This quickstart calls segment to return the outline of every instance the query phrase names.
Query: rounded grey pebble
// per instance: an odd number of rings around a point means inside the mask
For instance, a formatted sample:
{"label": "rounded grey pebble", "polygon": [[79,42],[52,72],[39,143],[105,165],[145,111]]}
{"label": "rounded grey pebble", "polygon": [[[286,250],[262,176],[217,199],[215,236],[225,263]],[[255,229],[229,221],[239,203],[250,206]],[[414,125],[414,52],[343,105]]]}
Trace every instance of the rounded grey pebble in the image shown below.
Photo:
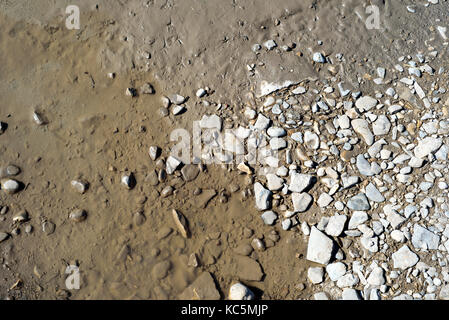
{"label": "rounded grey pebble", "polygon": [[85,210],[79,209],[75,209],[77,210],[72,211],[69,216],[72,221],[77,222],[81,222],[85,220],[86,220],[87,216],[87,212]]}
{"label": "rounded grey pebble", "polygon": [[28,234],[30,234],[33,230],[33,229],[32,225],[27,225],[25,228],[25,232]]}

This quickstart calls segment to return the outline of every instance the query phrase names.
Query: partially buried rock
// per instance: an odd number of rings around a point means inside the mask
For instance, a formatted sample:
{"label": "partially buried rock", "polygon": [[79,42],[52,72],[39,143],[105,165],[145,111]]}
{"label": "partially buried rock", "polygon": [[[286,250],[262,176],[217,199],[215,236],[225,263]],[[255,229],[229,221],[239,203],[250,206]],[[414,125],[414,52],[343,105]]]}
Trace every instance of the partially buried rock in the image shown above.
{"label": "partially buried rock", "polygon": [[217,289],[214,280],[212,276],[209,272],[203,272],[192,284],[183,291],[179,297],[182,300],[216,300],[220,299],[220,294]]}
{"label": "partially buried rock", "polygon": [[7,125],[6,123],[0,121],[0,135],[4,133],[6,131]]}
{"label": "partially buried rock", "polygon": [[9,234],[4,232],[0,232],[0,242],[2,242],[8,239],[9,238]]}
{"label": "partially buried rock", "polygon": [[81,194],[85,193],[89,185],[88,182],[87,182],[83,180],[73,180],[71,181],[71,185],[74,189],[74,190]]}
{"label": "partially buried rock", "polygon": [[229,296],[229,300],[253,300],[254,298],[254,294],[249,288],[244,285],[240,283],[234,283],[230,288],[228,298]]}
{"label": "partially buried rock", "polygon": [[144,94],[154,94],[155,92],[155,91],[153,87],[150,83],[147,83],[143,85],[140,89],[141,93]]}
{"label": "partially buried rock", "polygon": [[43,232],[47,235],[51,235],[55,230],[55,224],[50,221],[44,221],[42,224],[42,228]]}
{"label": "partially buried rock", "polygon": [[213,198],[217,195],[217,192],[213,189],[210,189],[206,190],[201,190],[200,194],[196,197],[191,200],[192,205],[199,208],[206,208],[208,204],[211,200]]}
{"label": "partially buried rock", "polygon": [[134,177],[133,173],[128,173],[130,174],[124,174],[121,179],[121,184],[126,188],[129,190],[133,189],[136,183],[135,177]]}
{"label": "partially buried rock", "polygon": [[174,209],[172,211],[172,215],[175,223],[177,227],[181,234],[184,238],[188,238],[189,237],[189,233],[187,221],[183,214]]}
{"label": "partially buried rock", "polygon": [[158,157],[160,153],[160,148],[156,146],[151,146],[149,149],[149,155],[152,160],[155,161]]}
{"label": "partially buried rock", "polygon": [[28,221],[29,220],[29,216],[27,211],[25,210],[21,210],[20,212],[16,214],[13,218],[13,222],[19,222],[19,223]]}
{"label": "partially buried rock", "polygon": [[251,281],[260,281],[263,277],[263,273],[260,264],[255,260],[245,256],[234,256],[234,262],[231,266],[231,271],[230,269],[231,274],[235,274],[240,280]]}
{"label": "partially buried rock", "polygon": [[171,264],[170,261],[163,261],[158,263],[153,267],[152,272],[153,277],[154,277],[159,280],[164,279],[168,274],[171,268]]}
{"label": "partially buried rock", "polygon": [[193,267],[195,268],[199,266],[199,262],[197,257],[195,253],[193,253],[189,256],[188,265],[189,267]]}
{"label": "partially buried rock", "polygon": [[199,173],[199,169],[198,166],[190,164],[186,165],[180,170],[185,181],[189,182],[195,180],[197,177]]}
{"label": "partially buried rock", "polygon": [[13,179],[2,179],[0,183],[1,183],[1,189],[5,192],[9,194],[13,194],[18,192],[20,189],[20,183],[17,181]]}
{"label": "partially buried rock", "polygon": [[178,105],[183,104],[186,100],[186,98],[178,94],[174,94],[169,97],[169,98],[171,102],[172,103]]}
{"label": "partially buried rock", "polygon": [[75,209],[77,210],[73,210],[70,214],[69,217],[72,221],[77,222],[81,222],[85,220],[86,220],[87,216],[87,212],[85,210],[79,209]]}
{"label": "partially buried rock", "polygon": [[137,96],[137,90],[134,88],[129,87],[129,88],[126,89],[125,94],[128,96],[133,97]]}
{"label": "partially buried rock", "polygon": [[174,190],[172,186],[166,186],[161,192],[161,196],[164,198],[168,197],[172,195]]}
{"label": "partially buried rock", "polygon": [[16,176],[21,172],[20,168],[14,165],[9,165],[4,169],[3,174],[6,176]]}
{"label": "partially buried rock", "polygon": [[133,217],[134,223],[137,226],[141,226],[146,220],[146,218],[143,212],[136,212]]}
{"label": "partially buried rock", "polygon": [[149,172],[145,179],[145,182],[147,182],[152,186],[157,186],[159,183],[158,173],[154,170],[153,170]]}
{"label": "partially buried rock", "polygon": [[40,125],[45,125],[47,121],[44,118],[41,114],[35,111],[34,113],[33,111],[33,120],[37,125],[42,126]]}
{"label": "partially buried rock", "polygon": [[167,158],[166,165],[166,171],[169,175],[173,174],[176,169],[178,168],[181,163],[181,161],[176,158],[172,156],[170,156]]}

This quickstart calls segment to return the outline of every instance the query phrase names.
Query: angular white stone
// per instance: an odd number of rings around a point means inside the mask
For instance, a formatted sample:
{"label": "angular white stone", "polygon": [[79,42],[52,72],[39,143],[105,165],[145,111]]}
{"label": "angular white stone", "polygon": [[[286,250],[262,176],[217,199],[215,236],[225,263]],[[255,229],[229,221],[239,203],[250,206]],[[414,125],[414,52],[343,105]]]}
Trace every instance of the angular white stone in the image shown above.
{"label": "angular white stone", "polygon": [[340,236],[344,229],[345,223],[346,225],[347,217],[344,215],[340,215],[336,214],[330,218],[325,230],[326,234],[337,237]]}
{"label": "angular white stone", "polygon": [[312,196],[306,193],[293,193],[292,196],[292,201],[295,213],[301,213],[307,211],[309,207],[313,200]]}
{"label": "angular white stone", "polygon": [[360,98],[356,101],[356,107],[362,112],[368,111],[377,105],[377,100],[369,96],[365,96]]}
{"label": "angular white stone", "polygon": [[282,189],[284,184],[284,180],[276,175],[274,174],[268,174],[266,175],[267,181],[267,186],[269,190],[274,191],[278,191]]}
{"label": "angular white stone", "polygon": [[311,282],[313,284],[318,284],[322,282],[323,282],[324,273],[323,268],[319,267],[310,267],[308,270],[308,278]]}
{"label": "angular white stone", "polygon": [[211,116],[204,115],[200,121],[200,127],[206,129],[218,129],[220,132],[222,128],[222,120],[219,116],[215,115],[211,115]]}
{"label": "angular white stone", "polygon": [[290,191],[300,193],[307,189],[312,184],[313,180],[313,176],[305,174],[300,174],[296,172],[292,172],[290,180],[289,189]]}
{"label": "angular white stone", "polygon": [[356,119],[351,121],[351,124],[355,132],[361,135],[367,145],[370,146],[374,143],[374,136],[369,127],[369,125],[367,121],[363,119]]}
{"label": "angular white stone", "polygon": [[416,250],[417,249],[423,249],[428,250],[426,249],[434,250],[438,249],[440,238],[439,236],[433,233],[427,229],[417,224],[414,225],[412,240],[412,243]]}
{"label": "angular white stone", "polygon": [[405,270],[417,264],[419,260],[419,258],[415,253],[411,251],[407,245],[403,245],[399,250],[392,254],[394,268],[399,268],[403,270]]}
{"label": "angular white stone", "polygon": [[426,157],[430,154],[438,150],[441,146],[443,142],[440,138],[427,137],[423,139],[417,144],[419,145],[415,147],[414,152],[415,157],[420,158],[422,158],[421,159]]}
{"label": "angular white stone", "polygon": [[264,188],[263,185],[258,182],[257,181],[254,185],[254,194],[256,202],[256,207],[260,210],[266,210],[270,208],[271,204],[272,192]]}
{"label": "angular white stone", "polygon": [[167,174],[173,174],[176,169],[178,168],[181,163],[181,161],[176,158],[172,156],[169,156],[166,161],[166,170]]}
{"label": "angular white stone", "polygon": [[334,246],[333,241],[315,227],[313,225],[309,239],[306,259],[310,261],[325,265],[327,265],[331,259]]}
{"label": "angular white stone", "polygon": [[377,119],[373,124],[373,132],[375,136],[385,135],[389,133],[391,126],[391,124],[387,116],[383,115],[379,115]]}

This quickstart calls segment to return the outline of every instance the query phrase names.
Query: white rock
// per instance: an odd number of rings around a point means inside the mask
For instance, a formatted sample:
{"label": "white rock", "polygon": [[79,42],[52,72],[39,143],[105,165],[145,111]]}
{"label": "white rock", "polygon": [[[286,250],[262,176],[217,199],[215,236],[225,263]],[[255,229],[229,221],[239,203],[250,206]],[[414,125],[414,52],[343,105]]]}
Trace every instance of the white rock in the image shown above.
{"label": "white rock", "polygon": [[317,201],[317,203],[320,207],[324,208],[328,206],[331,202],[332,204],[333,198],[327,193],[322,193]]}
{"label": "white rock", "polygon": [[411,251],[407,245],[404,245],[397,251],[392,255],[394,268],[399,268],[403,270],[405,270],[417,264],[419,260],[419,258],[415,253]]}
{"label": "white rock", "polygon": [[211,116],[204,115],[200,121],[200,127],[206,129],[216,129],[219,131],[221,131],[222,127],[222,120],[219,116],[215,115],[211,115]]}
{"label": "white rock", "polygon": [[181,161],[176,158],[172,156],[169,156],[166,161],[166,170],[167,174],[173,174],[176,169],[178,168],[181,163]]}
{"label": "white rock", "polygon": [[269,190],[274,191],[278,191],[282,189],[284,185],[284,180],[276,175],[274,174],[268,174],[266,175],[267,181],[267,186]]}
{"label": "white rock", "polygon": [[230,287],[229,293],[228,298],[229,296],[229,300],[254,300],[254,294],[249,288],[244,285],[240,283],[236,283]]}
{"label": "white rock", "polygon": [[365,249],[372,253],[375,253],[379,251],[378,244],[378,238],[376,237],[366,237],[364,236],[360,238],[360,242]]}
{"label": "white rock", "polygon": [[270,119],[261,114],[259,114],[255,124],[254,125],[254,129],[257,130],[263,130],[267,129],[271,121]]}
{"label": "white rock", "polygon": [[385,135],[389,133],[391,126],[391,124],[387,116],[383,115],[379,115],[377,119],[373,124],[373,132],[375,136]]}
{"label": "white rock", "polygon": [[359,283],[359,278],[355,275],[351,273],[349,273],[339,278],[337,282],[337,286],[340,288],[351,288],[355,286]]}
{"label": "white rock", "polygon": [[274,40],[269,40],[263,43],[263,45],[269,50],[270,50],[274,49],[277,45]]}
{"label": "white rock", "polygon": [[390,235],[392,239],[396,241],[397,242],[402,243],[405,239],[405,237],[402,231],[398,230],[393,230]]}
{"label": "white rock", "polygon": [[319,292],[314,294],[314,300],[320,301],[329,300],[329,299],[325,292]]}
{"label": "white rock", "polygon": [[385,198],[374,185],[375,184],[370,183],[366,186],[365,191],[365,193],[368,199],[372,201],[380,203],[385,201]]}
{"label": "white rock", "polygon": [[308,270],[308,278],[311,282],[313,284],[318,284],[322,282],[323,282],[324,273],[323,268],[319,267],[310,267]]}
{"label": "white rock", "polygon": [[13,179],[4,179],[2,180],[1,181],[1,189],[5,192],[9,194],[13,194],[19,191],[20,187],[20,183]]}
{"label": "white rock", "polygon": [[428,250],[426,249],[434,250],[438,249],[440,238],[439,236],[433,233],[427,229],[417,224],[414,225],[412,240],[412,243],[416,250],[417,249],[423,249]]}
{"label": "white rock", "polygon": [[307,251],[307,255],[306,259],[310,261],[325,265],[327,265],[331,259],[334,246],[333,241],[315,227],[313,225],[309,239]]}
{"label": "white rock", "polygon": [[267,134],[271,137],[282,137],[286,135],[286,133],[285,129],[278,127],[270,127],[269,129],[268,127]]}
{"label": "white rock", "polygon": [[298,87],[293,90],[292,91],[293,94],[296,95],[303,94],[307,91],[306,90],[304,87],[300,86]]}
{"label": "white rock", "polygon": [[420,158],[422,158],[421,159],[426,157],[430,154],[438,150],[441,146],[443,142],[441,138],[426,137],[419,142],[417,147],[415,147],[414,152],[415,157]]}
{"label": "white rock", "polygon": [[363,119],[356,119],[351,121],[351,124],[355,132],[361,135],[368,146],[371,146],[374,142],[374,136],[369,127],[369,125],[367,121]]}
{"label": "white rock", "polygon": [[339,281],[337,280],[346,274],[346,265],[341,262],[335,262],[337,263],[333,263],[326,266],[326,271],[328,274],[331,281]]}
{"label": "white rock", "polygon": [[284,149],[287,147],[287,143],[284,139],[280,138],[274,138],[270,139],[270,148],[273,150],[279,150]]}
{"label": "white rock", "polygon": [[277,214],[272,211],[268,211],[264,213],[261,216],[262,219],[266,225],[273,225],[277,218],[278,218]]}
{"label": "white rock", "polygon": [[151,160],[155,161],[157,159],[159,151],[159,148],[156,146],[150,146],[149,151],[149,155],[151,159]]}
{"label": "white rock", "polygon": [[368,96],[366,96],[359,98],[356,102],[356,107],[362,112],[368,111],[377,105],[377,100],[373,98]]}
{"label": "white rock", "polygon": [[319,148],[320,144],[320,140],[317,134],[313,133],[309,131],[306,131],[304,134],[304,142],[306,146],[310,149],[312,149],[316,150]]}
{"label": "white rock", "polygon": [[254,194],[256,202],[256,207],[261,211],[270,209],[271,205],[272,192],[266,189],[258,182],[257,181],[254,185]]}
{"label": "white rock", "polygon": [[306,211],[309,209],[310,205],[313,201],[313,200],[312,196],[306,193],[293,193],[292,196],[292,201],[295,213],[301,213]]}
{"label": "white rock", "polygon": [[355,211],[352,215],[348,225],[348,227],[350,230],[355,229],[360,225],[367,221],[368,220],[368,216],[366,212],[362,211]]}
{"label": "white rock", "polygon": [[325,230],[325,233],[331,236],[335,236],[336,237],[340,236],[344,229],[345,223],[346,225],[347,217],[344,215],[340,215],[336,214],[330,218]]}
{"label": "white rock", "polygon": [[243,141],[239,139],[231,132],[226,131],[224,135],[223,142],[223,150],[228,151],[234,153],[238,155],[242,155],[245,154],[245,149]]}
{"label": "white rock", "polygon": [[384,271],[382,268],[378,267],[374,268],[367,280],[370,285],[376,286],[380,286],[385,284],[386,282],[384,275]]}
{"label": "white rock", "polygon": [[313,54],[313,61],[317,63],[324,63],[326,62],[325,58],[322,53],[318,52],[317,52]]}
{"label": "white rock", "polygon": [[172,103],[178,105],[180,105],[184,103],[186,99],[182,96],[178,94],[174,94],[169,97],[169,98]]}
{"label": "white rock", "polygon": [[204,97],[206,94],[207,93],[205,89],[201,88],[196,91],[196,96],[199,98]]}
{"label": "white rock", "polygon": [[354,289],[347,288],[343,290],[342,295],[342,300],[353,301],[362,300],[358,291]]}
{"label": "white rock", "polygon": [[290,191],[300,193],[310,187],[313,181],[313,176],[305,174],[300,174],[296,172],[292,172],[290,180],[289,189]]}

